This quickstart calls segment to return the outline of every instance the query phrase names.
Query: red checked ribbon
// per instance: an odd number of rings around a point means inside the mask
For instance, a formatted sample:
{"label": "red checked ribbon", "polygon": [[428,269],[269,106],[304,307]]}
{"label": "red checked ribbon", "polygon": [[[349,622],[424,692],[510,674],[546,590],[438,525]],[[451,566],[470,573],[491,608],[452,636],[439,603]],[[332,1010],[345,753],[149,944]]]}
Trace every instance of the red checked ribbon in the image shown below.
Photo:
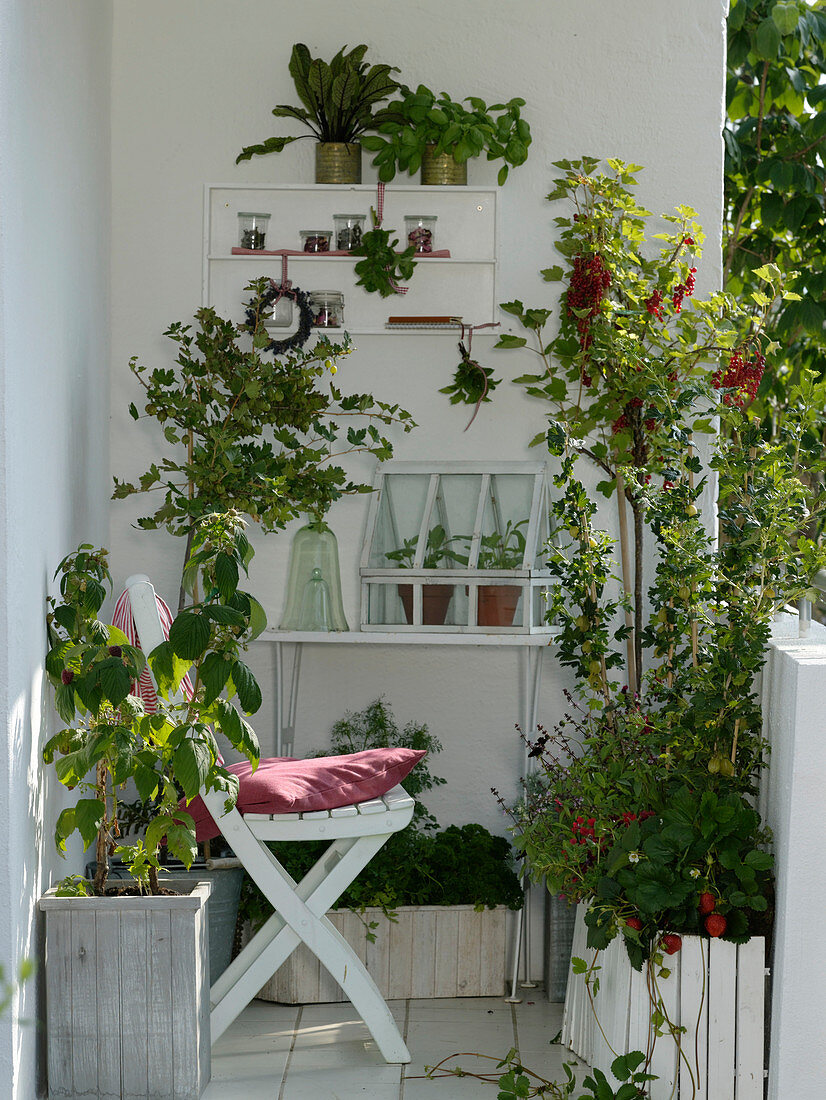
{"label": "red checked ribbon", "polygon": [[[383,220],[384,199],[385,193],[385,186],[384,182],[379,181],[377,185],[376,220],[375,228],[379,228]],[[389,275],[389,269],[387,269],[389,284],[396,294],[407,294],[409,287],[397,285]]]}
{"label": "red checked ribbon", "polygon": [[467,325],[460,321],[461,327],[461,340],[464,342],[466,330],[468,335],[467,344],[467,351],[469,356],[472,346],[473,331],[489,328],[500,327],[501,322],[490,322],[477,325]]}
{"label": "red checked ribbon", "polygon": [[286,255],[282,254],[281,258],[282,262],[282,270],[280,283],[271,282],[273,286],[277,291],[276,297],[273,300],[273,306],[285,293],[291,289],[292,285],[291,281],[288,277],[288,259]]}

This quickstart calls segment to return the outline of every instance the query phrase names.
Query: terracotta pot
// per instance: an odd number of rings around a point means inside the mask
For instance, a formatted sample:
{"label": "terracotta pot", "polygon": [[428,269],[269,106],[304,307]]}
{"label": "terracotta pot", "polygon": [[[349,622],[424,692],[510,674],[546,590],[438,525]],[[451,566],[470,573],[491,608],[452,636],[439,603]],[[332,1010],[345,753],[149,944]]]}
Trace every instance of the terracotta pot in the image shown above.
{"label": "terracotta pot", "polygon": [[361,156],[362,148],[360,143],[326,142],[317,142],[316,147],[316,183],[333,184],[361,184]]}
{"label": "terracotta pot", "polygon": [[427,145],[423,152],[421,168],[421,184],[426,185],[467,185],[467,162],[458,163],[450,153],[434,155],[435,145]]}
{"label": "terracotta pot", "polygon": [[477,620],[478,625],[485,626],[512,626],[516,610],[522,591],[520,587],[512,585],[480,585],[478,589]]}
{"label": "terracotta pot", "polygon": [[[422,587],[422,625],[444,625],[448,609],[453,593],[453,586],[425,584]],[[413,586],[408,584],[399,584],[398,589],[407,622],[410,625],[413,621]]]}

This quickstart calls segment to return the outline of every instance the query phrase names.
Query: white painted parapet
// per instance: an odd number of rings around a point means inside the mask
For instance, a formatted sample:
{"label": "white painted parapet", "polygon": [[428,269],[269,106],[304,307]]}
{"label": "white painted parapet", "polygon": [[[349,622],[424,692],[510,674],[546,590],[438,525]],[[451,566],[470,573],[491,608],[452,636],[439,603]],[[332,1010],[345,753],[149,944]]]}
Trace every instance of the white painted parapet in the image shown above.
{"label": "white painted parapet", "polygon": [[771,1035],[768,1100],[823,1100],[826,1077],[823,1054],[826,1049],[826,968],[818,942],[826,900],[826,876],[823,871],[826,841],[826,628],[813,622],[805,639],[797,637],[797,620],[791,616],[776,625],[764,678],[764,727],[771,746],[770,764],[762,793],[763,813],[774,834],[777,886],[771,1002]]}

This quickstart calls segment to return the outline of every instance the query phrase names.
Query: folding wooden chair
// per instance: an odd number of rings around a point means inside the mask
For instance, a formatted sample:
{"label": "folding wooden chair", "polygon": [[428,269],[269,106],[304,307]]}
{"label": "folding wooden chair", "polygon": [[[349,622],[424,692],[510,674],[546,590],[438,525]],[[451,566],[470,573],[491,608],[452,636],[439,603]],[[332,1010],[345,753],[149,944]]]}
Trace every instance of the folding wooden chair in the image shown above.
{"label": "folding wooden chair", "polygon": [[[224,812],[224,796],[218,792],[201,792],[209,813],[247,871],[274,908],[274,913],[211,988],[210,1034],[213,1044],[302,941],[306,944],[341,987],[368,1027],[382,1055],[388,1063],[409,1063],[410,1056],[395,1021],[378,988],[348,942],[324,915],[393,833],[405,827],[412,818],[414,802],[399,785],[380,798],[319,812],[279,814]],[[126,581],[133,617],[142,649],[148,654],[165,639],[155,596],[149,577],[135,574]],[[267,841],[305,842],[315,840],[331,841],[329,847],[300,882],[296,883],[266,846]]]}

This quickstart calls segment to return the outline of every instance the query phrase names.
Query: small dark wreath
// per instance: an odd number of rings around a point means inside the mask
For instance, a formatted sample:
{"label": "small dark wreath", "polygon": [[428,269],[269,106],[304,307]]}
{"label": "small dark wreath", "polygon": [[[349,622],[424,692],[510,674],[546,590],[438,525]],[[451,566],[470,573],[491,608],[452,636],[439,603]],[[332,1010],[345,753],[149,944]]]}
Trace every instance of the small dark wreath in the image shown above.
{"label": "small dark wreath", "polygon": [[310,336],[313,326],[313,317],[308,294],[295,286],[284,289],[273,280],[269,280],[269,287],[260,297],[254,298],[248,303],[246,310],[247,328],[252,332],[255,328],[258,315],[280,298],[287,298],[295,303],[299,311],[299,323],[297,331],[287,338],[280,340],[273,340],[263,349],[277,355],[303,346]]}

